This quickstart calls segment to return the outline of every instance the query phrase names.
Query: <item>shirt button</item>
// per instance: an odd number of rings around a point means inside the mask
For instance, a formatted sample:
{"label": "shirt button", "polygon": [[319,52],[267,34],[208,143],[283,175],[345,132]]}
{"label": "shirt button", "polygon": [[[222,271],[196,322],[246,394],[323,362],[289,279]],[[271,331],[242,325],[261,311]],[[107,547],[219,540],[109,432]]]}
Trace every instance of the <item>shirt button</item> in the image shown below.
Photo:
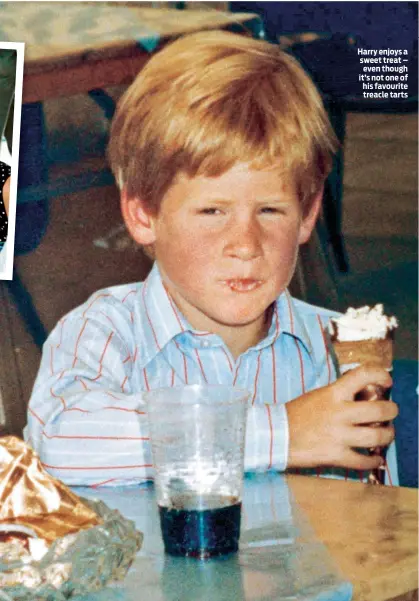
{"label": "shirt button", "polygon": [[204,348],[208,348],[210,346],[210,342],[208,340],[204,340],[202,344],[202,345]]}

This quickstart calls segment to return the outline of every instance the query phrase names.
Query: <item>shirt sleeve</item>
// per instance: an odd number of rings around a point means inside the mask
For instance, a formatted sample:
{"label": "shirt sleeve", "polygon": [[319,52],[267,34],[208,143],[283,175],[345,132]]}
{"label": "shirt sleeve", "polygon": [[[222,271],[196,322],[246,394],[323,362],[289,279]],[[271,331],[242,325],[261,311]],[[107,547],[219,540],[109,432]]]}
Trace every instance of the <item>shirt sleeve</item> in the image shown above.
{"label": "shirt sleeve", "polygon": [[284,404],[272,405],[265,404],[251,407],[248,411],[245,452],[245,472],[258,471],[266,471],[271,469],[279,471],[285,471],[288,459],[289,435],[288,422],[286,410]]}
{"label": "shirt sleeve", "polygon": [[122,324],[113,325],[112,315],[85,317],[78,309],[75,314],[70,314],[59,323],[45,344],[40,367],[28,408],[28,422],[24,432],[25,438],[39,454],[43,466],[54,476],[71,485],[115,485],[139,482],[150,478],[152,474],[151,455],[149,445],[147,417],[144,402],[139,394],[134,394],[131,388],[131,376],[135,359],[134,347],[130,345]]}

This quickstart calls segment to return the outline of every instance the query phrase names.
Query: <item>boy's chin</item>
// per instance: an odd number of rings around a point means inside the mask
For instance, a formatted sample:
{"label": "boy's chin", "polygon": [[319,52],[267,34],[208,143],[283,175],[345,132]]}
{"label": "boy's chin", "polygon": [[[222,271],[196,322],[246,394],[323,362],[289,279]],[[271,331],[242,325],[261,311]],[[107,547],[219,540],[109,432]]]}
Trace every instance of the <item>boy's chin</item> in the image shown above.
{"label": "boy's chin", "polygon": [[266,317],[269,312],[269,307],[261,311],[225,311],[213,317],[213,321],[221,326],[233,328],[250,327],[253,325],[261,324],[266,322]]}

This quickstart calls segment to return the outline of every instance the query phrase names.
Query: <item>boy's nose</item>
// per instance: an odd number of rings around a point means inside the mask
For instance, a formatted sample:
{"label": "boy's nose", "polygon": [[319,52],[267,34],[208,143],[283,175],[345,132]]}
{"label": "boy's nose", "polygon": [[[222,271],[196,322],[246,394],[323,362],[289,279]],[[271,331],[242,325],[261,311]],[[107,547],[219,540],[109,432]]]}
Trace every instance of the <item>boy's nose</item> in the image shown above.
{"label": "boy's nose", "polygon": [[226,236],[226,240],[225,251],[228,256],[238,258],[242,260],[251,260],[257,257],[261,254],[261,234],[259,224],[253,220],[249,220],[244,223],[243,221],[238,221],[231,226]]}

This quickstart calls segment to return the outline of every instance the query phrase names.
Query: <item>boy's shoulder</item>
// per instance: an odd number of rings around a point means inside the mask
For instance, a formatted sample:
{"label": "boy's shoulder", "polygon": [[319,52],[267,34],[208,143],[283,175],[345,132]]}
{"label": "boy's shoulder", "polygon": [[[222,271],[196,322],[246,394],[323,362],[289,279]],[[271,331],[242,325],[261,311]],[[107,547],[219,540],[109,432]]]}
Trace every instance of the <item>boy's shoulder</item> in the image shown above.
{"label": "boy's shoulder", "polygon": [[90,318],[98,314],[107,315],[111,313],[126,313],[130,314],[133,310],[135,302],[143,286],[143,282],[134,282],[132,283],[112,286],[98,290],[90,295],[85,302],[73,309],[62,318],[81,316],[85,318]]}

